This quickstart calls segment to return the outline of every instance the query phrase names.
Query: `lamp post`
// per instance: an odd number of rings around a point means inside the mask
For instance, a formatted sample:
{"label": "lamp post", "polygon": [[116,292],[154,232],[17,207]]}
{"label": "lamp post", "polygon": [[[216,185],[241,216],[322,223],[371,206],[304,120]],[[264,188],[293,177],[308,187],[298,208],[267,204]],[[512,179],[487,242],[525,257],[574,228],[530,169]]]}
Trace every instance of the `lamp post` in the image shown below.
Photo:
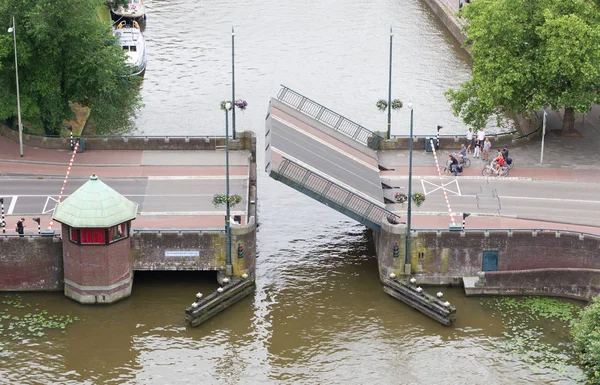
{"label": "lamp post", "polygon": [[16,84],[17,102],[18,116],[19,141],[20,156],[22,157],[24,156],[23,149],[22,134],[23,130],[21,118],[20,99],[19,87],[18,68],[17,50],[16,41],[16,32],[15,19],[13,15],[13,23],[12,27],[8,28],[8,33],[13,33],[15,62]]}
{"label": "lamp post", "polygon": [[546,110],[544,108],[543,111],[543,120],[542,135],[541,146],[540,165],[543,165],[544,146],[544,142],[546,131],[547,118],[548,114]]}
{"label": "lamp post", "polygon": [[229,124],[228,113],[231,108],[232,110],[232,102],[225,102],[226,128],[226,186],[226,275],[232,275],[231,247],[230,219],[230,199],[229,186],[230,188],[229,179]]}
{"label": "lamp post", "polygon": [[391,139],[391,97],[392,75],[392,43],[393,37],[392,26],[390,26],[390,37],[389,60],[389,68],[388,91],[388,110],[387,133],[387,139]]}
{"label": "lamp post", "polygon": [[[234,28],[232,25],[232,32],[231,36],[232,46],[232,103],[235,103],[235,73],[234,50],[234,45],[235,35]],[[234,141],[236,138],[236,127],[235,112],[235,108],[233,108],[232,113],[232,137]]]}
{"label": "lamp post", "polygon": [[413,135],[413,107],[412,102],[409,101],[408,106],[410,110],[410,122],[409,145],[409,167],[408,190],[408,197],[407,220],[406,250],[405,267],[405,273],[410,275],[411,257],[410,259],[411,247],[411,214],[412,192],[412,157]]}

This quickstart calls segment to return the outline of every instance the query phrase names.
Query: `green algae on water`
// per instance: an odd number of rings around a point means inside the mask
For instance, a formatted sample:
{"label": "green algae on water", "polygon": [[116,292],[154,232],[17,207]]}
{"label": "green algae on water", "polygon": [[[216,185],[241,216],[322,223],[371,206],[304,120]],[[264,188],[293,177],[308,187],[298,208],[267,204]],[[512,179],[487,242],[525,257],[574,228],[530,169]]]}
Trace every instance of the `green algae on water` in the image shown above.
{"label": "green algae on water", "polygon": [[494,316],[501,318],[504,329],[503,336],[498,342],[499,347],[508,354],[527,364],[534,373],[552,372],[572,380],[581,381],[585,379],[581,373],[572,369],[578,365],[572,354],[572,349],[569,339],[569,334],[572,323],[578,316],[582,307],[568,301],[544,297],[501,297],[486,301],[482,301],[481,304],[491,309]]}
{"label": "green algae on water", "polygon": [[7,296],[0,302],[5,306],[0,306],[0,352],[7,349],[9,342],[19,342],[27,339],[44,337],[51,330],[61,330],[65,332],[67,326],[80,319],[69,315],[51,315],[45,310],[34,308],[32,304],[28,303],[23,303],[23,298],[18,295],[16,296]]}

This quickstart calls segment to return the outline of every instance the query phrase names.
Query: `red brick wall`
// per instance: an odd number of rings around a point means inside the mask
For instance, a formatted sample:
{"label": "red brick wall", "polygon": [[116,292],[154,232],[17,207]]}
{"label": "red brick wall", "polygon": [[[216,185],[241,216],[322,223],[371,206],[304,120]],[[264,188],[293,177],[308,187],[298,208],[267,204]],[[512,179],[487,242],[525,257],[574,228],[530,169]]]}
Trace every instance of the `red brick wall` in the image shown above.
{"label": "red brick wall", "polygon": [[7,237],[0,239],[0,291],[63,290],[62,244],[59,238],[33,238]]}
{"label": "red brick wall", "polygon": [[[107,245],[78,245],[63,237],[64,265],[64,269],[65,279],[84,286],[107,286],[118,282],[129,276],[131,272],[130,243],[130,238],[126,238],[120,241]],[[68,234],[67,227],[63,225],[62,234]]]}

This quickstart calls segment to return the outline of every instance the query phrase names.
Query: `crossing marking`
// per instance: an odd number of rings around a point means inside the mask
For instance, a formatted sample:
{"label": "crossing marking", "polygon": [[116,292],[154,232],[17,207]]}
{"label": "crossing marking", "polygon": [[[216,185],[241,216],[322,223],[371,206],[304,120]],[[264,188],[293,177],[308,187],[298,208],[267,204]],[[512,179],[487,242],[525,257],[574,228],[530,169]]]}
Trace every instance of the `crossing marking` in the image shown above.
{"label": "crossing marking", "polygon": [[[423,179],[421,179],[422,188],[423,188],[425,195],[429,195],[438,190],[440,190],[452,193],[458,196],[462,195],[459,187],[458,180],[454,179],[447,183],[442,183],[441,186]],[[429,185],[435,187],[433,190],[427,191],[426,185]],[[447,187],[447,186],[455,184],[455,191]]]}
{"label": "crossing marking", "polygon": [[11,198],[11,202],[7,211],[7,215],[12,215],[18,198],[18,196],[12,196]]}
{"label": "crossing marking", "polygon": [[[51,196],[47,196],[46,201],[44,205],[44,207],[42,211],[42,214],[46,214],[54,211],[54,210],[58,201],[59,200],[55,199]],[[55,204],[51,209],[47,210],[47,207],[50,200],[51,200],[56,203]]]}

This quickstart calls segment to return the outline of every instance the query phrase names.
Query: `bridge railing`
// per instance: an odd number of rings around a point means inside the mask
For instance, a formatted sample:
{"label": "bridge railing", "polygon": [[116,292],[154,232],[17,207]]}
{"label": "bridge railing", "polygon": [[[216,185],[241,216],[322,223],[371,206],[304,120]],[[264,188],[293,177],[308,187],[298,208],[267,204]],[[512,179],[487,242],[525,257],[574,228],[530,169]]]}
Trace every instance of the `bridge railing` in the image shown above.
{"label": "bridge railing", "polygon": [[464,232],[472,232],[476,233],[487,232],[530,232],[534,234],[540,233],[541,234],[545,233],[564,234],[578,235],[582,239],[585,237],[596,238],[600,238],[600,233],[593,233],[584,231],[567,229],[547,228],[475,228],[467,228],[459,230],[452,230],[446,227],[444,228],[413,228],[410,230],[414,233],[423,232],[435,232],[439,233],[446,232],[454,233]]}
{"label": "bridge railing", "polygon": [[[279,175],[284,177],[296,184],[295,188],[299,191],[304,193],[355,219],[371,228],[380,229],[380,225],[384,219],[392,223],[400,223],[400,216],[364,198],[288,159],[284,158],[278,169]],[[349,215],[348,211],[354,214],[355,215]]]}
{"label": "bridge railing", "polygon": [[352,121],[308,98],[283,85],[277,96],[277,99],[300,111],[331,128],[358,142],[359,143],[373,149],[377,149],[380,141],[385,138]]}

